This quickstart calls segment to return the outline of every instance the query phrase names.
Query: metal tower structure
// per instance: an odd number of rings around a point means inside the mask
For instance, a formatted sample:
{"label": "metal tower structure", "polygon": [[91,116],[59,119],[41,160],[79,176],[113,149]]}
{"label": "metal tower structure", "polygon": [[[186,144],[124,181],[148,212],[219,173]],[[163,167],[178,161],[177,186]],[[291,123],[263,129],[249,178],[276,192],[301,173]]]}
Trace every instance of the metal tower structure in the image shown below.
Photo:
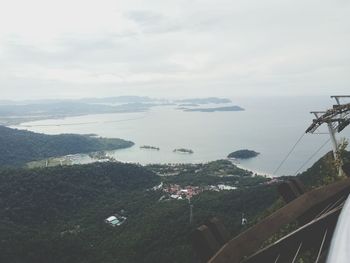
{"label": "metal tower structure", "polygon": [[189,217],[189,223],[192,224],[193,220],[193,204],[191,202],[191,197],[188,199],[190,212]]}
{"label": "metal tower structure", "polygon": [[[332,108],[325,111],[312,111],[311,113],[315,115],[315,118],[312,123],[307,129],[304,133],[315,133],[318,129],[318,128],[324,124],[326,124],[328,128],[329,135],[332,142],[333,154],[335,161],[342,163],[338,155],[338,143],[336,137],[336,133],[339,133],[350,124],[350,103],[341,104],[341,99],[350,98],[350,95],[338,95],[336,96],[330,96],[336,100],[336,104]],[[341,168],[339,168],[339,175],[343,174],[342,173]]]}

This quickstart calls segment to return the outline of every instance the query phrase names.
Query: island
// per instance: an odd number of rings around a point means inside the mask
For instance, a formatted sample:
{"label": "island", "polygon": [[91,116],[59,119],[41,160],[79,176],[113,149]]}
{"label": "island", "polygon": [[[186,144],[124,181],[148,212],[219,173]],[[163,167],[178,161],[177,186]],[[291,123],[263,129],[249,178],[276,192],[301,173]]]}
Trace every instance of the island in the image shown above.
{"label": "island", "polygon": [[198,107],[199,105],[200,104],[190,103],[184,103],[182,104],[177,105],[180,107]]}
{"label": "island", "polygon": [[247,159],[255,157],[259,155],[260,153],[257,152],[252,150],[245,149],[241,150],[235,151],[231,153],[227,156],[228,158],[243,159]]}
{"label": "island", "polygon": [[174,101],[178,103],[183,103],[206,104],[216,104],[231,103],[231,100],[226,98],[219,98],[213,97],[210,97],[206,98],[193,98],[178,100]]}
{"label": "island", "polygon": [[158,147],[147,145],[143,145],[139,147],[141,148],[140,149],[155,150],[159,151],[161,149]]}
{"label": "island", "polygon": [[181,148],[177,149],[174,149],[173,152],[184,153],[193,154],[194,153],[193,150],[189,149]]}
{"label": "island", "polygon": [[244,111],[244,108],[243,108],[239,106],[234,105],[234,106],[217,107],[205,108],[181,108],[183,111],[188,112],[219,112],[236,111]]}

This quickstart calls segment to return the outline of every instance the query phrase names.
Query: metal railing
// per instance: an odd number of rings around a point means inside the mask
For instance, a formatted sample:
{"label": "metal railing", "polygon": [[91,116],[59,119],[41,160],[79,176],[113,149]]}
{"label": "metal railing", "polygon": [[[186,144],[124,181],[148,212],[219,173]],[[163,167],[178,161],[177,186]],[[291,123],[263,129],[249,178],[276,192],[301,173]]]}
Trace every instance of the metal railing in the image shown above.
{"label": "metal railing", "polygon": [[[235,263],[272,262],[278,263],[283,262],[298,262],[299,258],[307,253],[311,254],[312,262],[325,262],[329,249],[333,234],[337,224],[339,216],[350,192],[350,178],[348,178],[329,185],[303,193],[305,188],[297,181],[293,180],[280,186],[280,191],[287,204],[266,218],[237,236],[231,239],[227,235],[224,225],[216,218],[210,222],[196,229],[192,236],[193,243],[194,247],[202,262],[218,263],[229,262]],[[267,240],[272,237],[283,227],[296,221],[299,227],[286,236],[267,246],[263,247]],[[337,249],[342,249],[342,245],[332,245],[332,250]],[[347,220],[350,217],[350,203],[347,210]],[[346,220],[346,229],[350,229],[350,221]],[[329,263],[337,262],[343,262],[330,259]],[[337,229],[345,227],[338,225]],[[342,230],[337,230],[337,232],[345,232]],[[337,244],[342,244],[339,240]]]}

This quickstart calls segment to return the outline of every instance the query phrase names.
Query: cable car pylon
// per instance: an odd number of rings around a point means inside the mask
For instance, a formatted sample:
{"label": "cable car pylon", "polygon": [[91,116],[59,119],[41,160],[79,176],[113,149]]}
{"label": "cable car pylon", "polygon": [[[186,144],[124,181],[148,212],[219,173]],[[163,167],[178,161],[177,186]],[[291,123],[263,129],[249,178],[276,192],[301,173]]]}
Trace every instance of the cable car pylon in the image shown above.
{"label": "cable car pylon", "polygon": [[304,133],[309,133],[314,134],[318,129],[318,128],[324,124],[326,124],[328,128],[328,132],[330,136],[332,142],[333,154],[335,162],[338,164],[338,175],[341,176],[344,174],[341,168],[342,162],[341,158],[339,155],[339,151],[338,142],[336,138],[336,133],[339,133],[347,127],[350,123],[350,103],[341,104],[341,99],[350,98],[350,95],[337,95],[335,96],[330,96],[336,100],[336,104],[332,108],[325,111],[313,111],[310,113],[314,114],[315,118],[312,123],[307,129]]}

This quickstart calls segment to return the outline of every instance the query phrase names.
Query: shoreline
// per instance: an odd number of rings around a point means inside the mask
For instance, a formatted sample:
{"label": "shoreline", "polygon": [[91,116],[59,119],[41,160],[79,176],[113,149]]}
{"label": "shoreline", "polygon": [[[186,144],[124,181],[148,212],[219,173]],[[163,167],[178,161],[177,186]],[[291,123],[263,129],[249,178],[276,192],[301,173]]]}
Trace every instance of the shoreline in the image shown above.
{"label": "shoreline", "polygon": [[[114,162],[128,163],[144,166],[153,165],[167,165],[171,166],[182,165],[192,165],[205,164],[221,160],[228,160],[234,165],[241,169],[245,170],[252,173],[252,176],[261,176],[267,178],[273,179],[277,177],[269,173],[262,172],[254,169],[248,168],[234,160],[227,158],[213,160],[209,161],[187,162],[161,163],[163,162],[151,163],[143,163],[131,161],[128,161],[116,158],[112,157]],[[90,163],[107,161],[111,161],[112,156],[108,153],[109,151],[105,151],[106,155],[105,158],[98,159],[94,158],[93,159],[89,153],[79,153],[71,155],[62,156],[56,157],[52,157],[49,159],[56,160],[63,159],[72,165],[82,165]],[[44,160],[39,160],[31,163],[38,163]],[[126,149],[119,149],[117,150],[112,150],[112,152],[122,150]]]}
{"label": "shoreline", "polygon": [[[143,166],[158,164],[163,165],[171,165],[192,164],[203,164],[220,160],[227,160],[239,168],[253,173],[253,177],[255,175],[273,179],[274,178],[279,177],[268,173],[259,171],[255,169],[248,168],[243,165],[241,165],[237,159],[227,158],[217,159],[208,161],[200,160],[188,162],[155,162],[145,163],[136,161],[129,161],[121,159],[115,159],[116,162],[128,163],[132,163]],[[76,154],[64,156],[51,157],[48,159],[56,160],[68,157],[72,165],[80,164],[84,164],[105,161],[100,159],[93,160],[89,157],[89,153],[76,153]],[[22,125],[29,122],[22,122],[16,125],[3,125],[6,127],[13,129],[21,129],[26,130],[25,128],[34,127],[32,126]],[[115,158],[108,153],[123,150],[130,148],[129,146],[128,148],[124,148],[112,150],[105,150],[106,156]],[[40,126],[62,126],[60,125],[37,125]],[[30,162],[27,164],[43,161],[39,160],[37,161]],[[70,125],[76,125],[74,124],[67,124]],[[79,125],[83,123],[77,123]],[[73,158],[77,156],[79,158]],[[75,117],[74,115],[70,117]],[[62,125],[67,125],[66,123]],[[28,121],[31,122],[33,121]],[[76,159],[81,159],[79,160]]]}
{"label": "shoreline", "polygon": [[266,172],[262,172],[254,169],[254,170],[250,168],[244,167],[246,166],[239,164],[241,163],[237,163],[237,160],[233,160],[228,158],[229,162],[230,161],[239,168],[249,171],[251,171],[255,176],[255,174],[259,176],[263,176],[264,177],[273,179],[274,178],[279,177]]}

